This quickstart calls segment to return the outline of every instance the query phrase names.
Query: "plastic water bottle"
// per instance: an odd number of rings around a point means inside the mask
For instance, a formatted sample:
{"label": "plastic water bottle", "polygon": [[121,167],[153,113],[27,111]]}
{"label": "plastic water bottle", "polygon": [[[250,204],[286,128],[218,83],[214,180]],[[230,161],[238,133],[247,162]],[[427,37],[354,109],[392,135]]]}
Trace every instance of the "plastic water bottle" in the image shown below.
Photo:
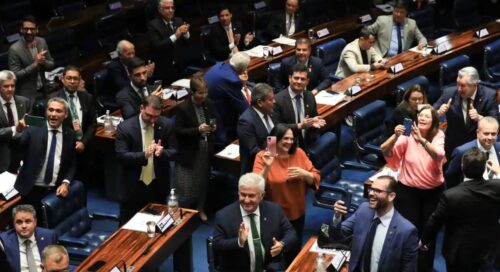
{"label": "plastic water bottle", "polygon": [[114,128],[112,120],[112,118],[109,113],[109,110],[106,110],[106,115],[104,119],[104,133],[109,134],[115,133],[114,132]]}
{"label": "plastic water bottle", "polygon": [[326,270],[324,254],[320,252],[316,258],[316,272],[325,272]]}
{"label": "plastic water bottle", "polygon": [[177,197],[175,193],[175,188],[172,188],[170,192],[170,194],[168,198],[168,211],[171,216],[171,217],[175,219],[176,214],[177,215],[179,208],[178,198]]}

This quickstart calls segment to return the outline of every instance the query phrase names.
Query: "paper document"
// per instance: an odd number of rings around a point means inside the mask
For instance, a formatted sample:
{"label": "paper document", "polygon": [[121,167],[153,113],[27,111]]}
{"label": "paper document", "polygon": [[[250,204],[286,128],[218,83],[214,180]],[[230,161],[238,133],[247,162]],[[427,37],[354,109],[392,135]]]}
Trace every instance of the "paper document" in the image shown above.
{"label": "paper document", "polygon": [[329,105],[334,106],[343,101],[345,97],[345,95],[343,94],[333,94],[326,91],[320,91],[315,97],[317,105],[318,104]]}
{"label": "paper document", "polygon": [[156,223],[161,219],[161,215],[155,215],[144,213],[139,212],[134,215],[122,228],[124,229],[136,231],[141,232],[147,232],[147,222],[152,221]]}
{"label": "paper document", "polygon": [[280,36],[282,37],[279,37],[272,40],[277,43],[291,46],[295,46],[295,39],[289,38],[284,36]]}
{"label": "paper document", "polygon": [[180,87],[188,89],[190,88],[190,79],[189,79],[183,78],[185,79],[180,79],[176,81],[171,84],[173,86]]}
{"label": "paper document", "polygon": [[9,172],[6,171],[0,174],[0,194],[6,199],[4,200],[8,200],[18,194],[18,192],[14,187],[14,186],[17,176]]}
{"label": "paper document", "polygon": [[239,145],[234,144],[230,144],[217,154],[218,156],[231,159],[236,159],[238,156],[239,158]]}
{"label": "paper document", "polygon": [[339,256],[341,257],[346,256],[347,260],[348,261],[350,257],[350,251],[346,250],[341,250],[324,248],[320,248],[317,243],[317,239],[312,246],[310,250],[310,252],[323,253],[323,254]]}
{"label": "paper document", "polygon": [[251,57],[264,57],[264,47],[263,45],[259,45],[249,50],[244,51],[244,53],[246,53]]}
{"label": "paper document", "polygon": [[47,80],[51,82],[54,82],[55,78],[61,75],[64,69],[64,67],[58,67],[52,70],[53,71],[48,71],[44,72],[44,75]]}
{"label": "paper document", "polygon": [[394,8],[392,8],[394,7],[388,4],[380,4],[375,6],[377,7],[377,8],[387,13],[388,13],[392,12]]}
{"label": "paper document", "polygon": [[409,49],[409,51],[415,52],[417,53],[424,54],[428,55],[432,53],[433,49],[434,48],[425,47],[420,50],[419,50],[416,45],[415,47]]}
{"label": "paper document", "polygon": [[370,176],[369,180],[374,181],[379,177],[382,176],[386,175],[394,177],[397,181],[398,179],[398,175],[399,173],[395,171],[388,167],[384,167],[383,169],[375,174],[371,177]]}

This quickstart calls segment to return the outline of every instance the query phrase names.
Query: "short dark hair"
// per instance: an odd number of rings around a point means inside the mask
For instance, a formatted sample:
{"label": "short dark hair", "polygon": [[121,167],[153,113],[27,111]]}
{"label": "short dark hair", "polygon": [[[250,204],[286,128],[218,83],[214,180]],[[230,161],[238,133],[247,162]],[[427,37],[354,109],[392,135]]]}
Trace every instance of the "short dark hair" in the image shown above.
{"label": "short dark hair", "polygon": [[397,185],[398,181],[392,176],[388,175],[382,175],[377,178],[379,179],[386,179],[390,182],[389,183],[387,187],[387,192],[389,193],[398,191],[397,190]]}
{"label": "short dark hair", "polygon": [[394,9],[403,9],[407,11],[408,11],[408,8],[405,2],[400,0],[398,0],[394,5]]}
{"label": "short dark hair", "polygon": [[78,67],[74,65],[66,65],[64,69],[62,75],[65,76],[68,71],[77,71],[81,77],[81,69]]}
{"label": "short dark hair", "polygon": [[22,18],[21,23],[22,25],[25,22],[30,22],[38,26],[37,23],[36,18],[32,15],[26,15],[26,16]]}
{"label": "short dark hair", "polygon": [[375,37],[375,35],[369,31],[367,27],[363,27],[360,31],[359,36],[359,38],[369,39],[370,35]]}
{"label": "short dark hair", "polygon": [[294,154],[297,148],[298,143],[297,145],[298,140],[297,136],[297,132],[289,126],[284,124],[280,123],[273,128],[270,133],[270,136],[276,136],[276,140],[277,142],[281,140],[284,136],[286,132],[290,129],[292,132],[294,139],[293,143],[288,152],[289,155]]}
{"label": "short dark hair", "polygon": [[221,5],[218,10],[218,11],[217,15],[219,16],[222,11],[227,10],[232,14],[232,12],[231,8],[227,5]]}
{"label": "short dark hair", "polygon": [[[300,63],[296,63],[296,64],[292,66],[292,68],[290,72],[290,76],[297,72],[301,72],[299,73],[306,72],[308,75],[308,67],[304,64]],[[309,77],[309,75],[306,76]]]}
{"label": "short dark hair", "polygon": [[409,99],[412,93],[417,92],[418,92],[422,93],[423,97],[423,104],[427,104],[427,96],[425,91],[420,84],[413,84],[405,92],[403,96],[403,101],[408,102],[409,102]]}
{"label": "short dark hair", "polygon": [[190,82],[190,89],[192,93],[196,93],[198,91],[202,89],[208,88],[208,84],[203,75],[203,72],[197,72],[191,77]]}
{"label": "short dark hair", "polygon": [[307,38],[299,38],[299,39],[295,41],[297,42],[296,43],[295,47],[296,49],[299,44],[305,44],[308,46],[309,50],[312,46],[311,40]]}
{"label": "short dark hair", "polygon": [[261,101],[266,99],[266,98],[269,93],[274,91],[272,87],[266,83],[259,83],[257,84],[256,84],[251,93],[251,103],[253,106],[257,105],[258,101],[261,100]]}
{"label": "short dark hair", "polygon": [[132,74],[132,71],[137,68],[139,67],[146,66],[145,61],[138,57],[134,57],[130,59],[127,64],[127,68],[130,74]]}
{"label": "short dark hair", "polygon": [[477,147],[473,147],[465,152],[462,158],[462,170],[465,177],[479,180],[483,180],[483,174],[485,170],[487,159],[485,154]]}
{"label": "short dark hair", "polygon": [[146,97],[146,98],[142,103],[143,108],[145,108],[148,106],[149,106],[156,110],[162,110],[163,108],[163,100],[159,97],[155,95],[150,95]]}

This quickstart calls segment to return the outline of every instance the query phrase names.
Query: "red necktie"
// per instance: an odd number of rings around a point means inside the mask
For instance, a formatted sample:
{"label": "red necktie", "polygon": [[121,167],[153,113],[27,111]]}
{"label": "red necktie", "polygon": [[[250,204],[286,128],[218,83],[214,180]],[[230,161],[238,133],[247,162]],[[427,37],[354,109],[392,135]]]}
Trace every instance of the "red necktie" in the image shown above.
{"label": "red necktie", "polygon": [[244,90],[246,98],[248,103],[251,104],[251,94],[247,86],[245,85],[243,85]]}

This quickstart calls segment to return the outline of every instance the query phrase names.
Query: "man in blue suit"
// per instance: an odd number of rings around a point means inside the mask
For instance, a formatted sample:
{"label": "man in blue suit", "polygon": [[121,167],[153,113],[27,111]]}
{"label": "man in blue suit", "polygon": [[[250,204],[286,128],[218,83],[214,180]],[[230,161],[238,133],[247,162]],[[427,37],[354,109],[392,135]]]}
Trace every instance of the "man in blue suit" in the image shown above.
{"label": "man in blue suit", "polygon": [[229,64],[222,62],[216,63],[204,76],[208,84],[209,97],[214,103],[219,116],[221,117],[216,129],[216,146],[225,146],[237,138],[236,128],[239,116],[247,109],[249,105],[242,92],[243,85],[239,77],[242,74],[246,71],[251,58],[245,53],[238,52],[233,55],[229,61]]}
{"label": "man in blue suit", "polygon": [[41,258],[43,249],[48,245],[57,243],[56,235],[54,231],[48,229],[37,227],[36,210],[30,205],[19,205],[12,210],[14,228],[4,232],[0,233],[1,246],[5,253],[7,261],[10,267],[9,271],[21,272],[24,271],[41,271]]}
{"label": "man in blue suit", "polygon": [[497,92],[490,88],[478,84],[480,80],[477,70],[473,67],[466,67],[459,70],[457,80],[457,87],[446,88],[437,102],[433,105],[438,111],[439,116],[446,115],[447,125],[446,133],[445,150],[448,161],[453,150],[457,147],[474,139],[478,121],[485,116],[490,116],[498,118],[499,113],[497,99]]}
{"label": "man in blue suit", "polygon": [[[498,122],[495,118],[487,116],[482,119],[478,122],[478,126],[476,134],[477,138],[456,148],[451,155],[449,163],[445,173],[446,184],[448,189],[453,187],[463,182],[464,180],[461,164],[463,155],[465,152],[473,147],[478,147],[481,151],[488,152],[488,160],[495,165],[499,165],[500,153],[500,143],[496,142],[498,133],[499,126]],[[486,168],[482,178],[486,180],[498,177],[487,169]]]}
{"label": "man in blue suit", "polygon": [[220,262],[220,271],[264,271],[279,271],[284,270],[283,252],[293,247],[297,242],[296,233],[279,205],[263,200],[265,192],[265,181],[263,177],[254,173],[247,173],[239,178],[239,201],[228,206],[217,212],[215,222],[213,245],[216,257]]}
{"label": "man in blue suit", "polygon": [[351,255],[349,265],[349,271],[417,271],[418,235],[416,228],[395,209],[393,204],[396,197],[397,180],[390,176],[382,176],[374,181],[369,191],[369,202],[361,205],[351,217],[340,223],[342,215],[347,214],[347,208],[341,199],[334,204],[335,215],[333,221],[332,233],[334,240],[352,236]]}

